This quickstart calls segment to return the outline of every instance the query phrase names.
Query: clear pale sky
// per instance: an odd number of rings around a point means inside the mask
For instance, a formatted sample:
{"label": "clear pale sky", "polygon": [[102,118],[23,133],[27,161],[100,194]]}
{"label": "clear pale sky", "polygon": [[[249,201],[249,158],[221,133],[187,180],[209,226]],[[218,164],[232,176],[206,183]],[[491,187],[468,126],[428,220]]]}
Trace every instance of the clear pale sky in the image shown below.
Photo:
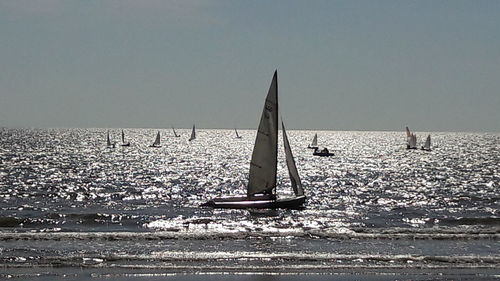
{"label": "clear pale sky", "polygon": [[199,128],[256,128],[273,72],[278,68],[280,106],[287,128],[349,130],[401,130],[406,126],[418,131],[500,131],[500,1],[440,1],[436,0],[406,1],[347,0],[343,1],[195,0],[79,0],[0,0],[0,126],[11,127],[189,127],[195,122]]}

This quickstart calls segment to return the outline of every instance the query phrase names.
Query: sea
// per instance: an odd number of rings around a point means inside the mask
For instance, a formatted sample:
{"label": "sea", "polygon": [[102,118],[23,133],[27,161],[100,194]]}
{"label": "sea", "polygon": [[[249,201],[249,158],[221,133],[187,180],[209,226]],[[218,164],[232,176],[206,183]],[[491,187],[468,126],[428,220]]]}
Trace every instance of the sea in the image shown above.
{"label": "sea", "polygon": [[[208,200],[217,196],[245,195],[250,161],[255,139],[256,130],[239,130],[242,139],[236,138],[234,130],[199,129],[195,140],[189,142],[190,129],[178,129],[176,138],[170,129],[123,129],[129,147],[121,147],[121,129],[62,129],[0,128],[0,280],[340,280],[500,280],[500,133],[416,132],[419,148],[429,133],[432,139],[432,151],[406,150],[406,132],[288,130],[288,135],[307,199],[304,208],[299,210],[234,210],[199,207]],[[277,197],[293,195],[280,136]],[[333,157],[317,157],[307,148],[316,132],[320,146],[328,147]],[[161,135],[161,148],[150,147],[158,131]],[[106,147],[107,131],[116,143],[115,149]]]}

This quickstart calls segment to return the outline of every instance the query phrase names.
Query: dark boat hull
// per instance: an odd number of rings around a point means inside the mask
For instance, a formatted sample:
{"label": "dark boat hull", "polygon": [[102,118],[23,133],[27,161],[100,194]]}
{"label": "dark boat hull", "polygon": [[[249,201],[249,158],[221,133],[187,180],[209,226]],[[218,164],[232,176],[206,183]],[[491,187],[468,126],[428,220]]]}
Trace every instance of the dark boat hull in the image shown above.
{"label": "dark boat hull", "polygon": [[299,196],[297,197],[293,197],[280,199],[264,198],[235,197],[217,198],[210,200],[200,206],[204,206],[216,208],[241,209],[255,208],[260,209],[276,209],[280,208],[285,209],[302,209],[306,199],[306,196]]}
{"label": "dark boat hull", "polygon": [[315,156],[326,157],[334,156],[334,153],[326,153],[316,152],[312,154]]}

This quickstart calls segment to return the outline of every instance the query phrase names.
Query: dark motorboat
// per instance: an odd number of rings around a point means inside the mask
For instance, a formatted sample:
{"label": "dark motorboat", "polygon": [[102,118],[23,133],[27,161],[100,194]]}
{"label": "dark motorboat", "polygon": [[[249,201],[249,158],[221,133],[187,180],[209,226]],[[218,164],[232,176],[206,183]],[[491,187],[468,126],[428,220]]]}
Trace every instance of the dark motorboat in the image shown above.
{"label": "dark motorboat", "polygon": [[333,156],[335,155],[334,153],[330,153],[328,149],[326,148],[324,148],[320,150],[316,148],[313,153],[314,156],[318,156],[325,157]]}
{"label": "dark motorboat", "polygon": [[158,131],[156,138],[153,144],[148,147],[160,148],[161,147],[160,142],[160,132]]}
{"label": "dark motorboat", "polygon": [[309,145],[308,146],[309,149],[318,149],[317,138],[318,138],[317,133],[316,133],[313,138],[312,143]]}
{"label": "dark motorboat", "polygon": [[243,209],[248,208],[273,209],[277,208],[296,209],[301,209],[306,200],[306,198],[296,166],[283,122],[282,123],[283,139],[285,152],[285,156],[292,187],[296,197],[284,198],[278,198],[276,192],[278,141],[278,95],[277,72],[275,72],[273,78],[265,103],[259,126],[250,164],[249,181],[247,187],[247,196],[231,197],[221,197],[213,199],[201,205],[216,208],[226,208]]}

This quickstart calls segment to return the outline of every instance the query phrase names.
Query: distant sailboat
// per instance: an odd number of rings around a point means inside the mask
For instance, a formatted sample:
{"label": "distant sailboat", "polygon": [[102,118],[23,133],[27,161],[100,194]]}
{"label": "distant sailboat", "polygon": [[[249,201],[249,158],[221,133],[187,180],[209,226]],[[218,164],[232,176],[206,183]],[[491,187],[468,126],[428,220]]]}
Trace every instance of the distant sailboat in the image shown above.
{"label": "distant sailboat", "polygon": [[231,197],[221,197],[210,200],[202,205],[217,208],[288,208],[293,209],[300,208],[304,203],[306,198],[295,163],[283,122],[282,123],[283,137],[286,161],[290,177],[295,196],[288,198],[278,199],[276,194],[277,172],[278,136],[278,95],[277,72],[275,72],[273,78],[265,103],[260,122],[250,164],[249,181],[247,187],[247,196]]}
{"label": "distant sailboat", "polygon": [[115,148],[115,144],[116,144],[115,142],[111,142],[109,131],[107,131],[107,147],[110,148]]}
{"label": "distant sailboat", "polygon": [[407,143],[407,149],[417,149],[417,139],[415,134],[410,131],[408,127],[406,127]]}
{"label": "distant sailboat", "polygon": [[149,146],[152,147],[161,147],[160,142],[160,133],[159,130],[156,136],[156,138],[153,144]]}
{"label": "distant sailboat", "polygon": [[238,133],[236,129],[235,130],[236,138],[239,139],[241,139],[241,137]]}
{"label": "distant sailboat", "polygon": [[189,137],[189,141],[191,141],[197,138],[196,137],[195,125],[193,125],[193,126],[190,138]]}
{"label": "distant sailboat", "polygon": [[177,134],[173,126],[172,128],[173,132],[175,137],[179,137],[181,136]]}
{"label": "distant sailboat", "polygon": [[429,133],[428,138],[427,136],[424,146],[420,149],[427,151],[431,151],[431,138]]}
{"label": "distant sailboat", "polygon": [[318,149],[318,145],[317,142],[318,138],[317,133],[316,133],[313,138],[312,142],[309,146],[308,144],[308,148],[313,149]]}
{"label": "distant sailboat", "polygon": [[125,135],[123,129],[121,133],[122,138],[122,142],[121,146],[126,147],[130,146],[130,142],[125,142]]}

